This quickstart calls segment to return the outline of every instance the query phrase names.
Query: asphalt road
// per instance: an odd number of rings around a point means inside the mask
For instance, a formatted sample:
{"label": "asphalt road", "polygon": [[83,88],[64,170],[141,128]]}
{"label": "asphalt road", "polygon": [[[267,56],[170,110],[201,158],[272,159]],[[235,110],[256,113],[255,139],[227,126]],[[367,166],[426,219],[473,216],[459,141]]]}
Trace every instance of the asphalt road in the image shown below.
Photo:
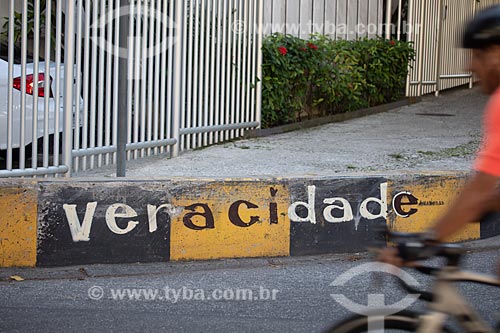
{"label": "asphalt road", "polygon": [[[328,325],[348,315],[349,311],[334,300],[330,294],[342,294],[356,303],[367,304],[369,294],[383,295],[385,304],[394,304],[407,295],[394,284],[394,278],[388,274],[374,273],[355,274],[342,286],[330,286],[344,273],[350,269],[371,262],[367,254],[338,255],[292,258],[222,260],[207,262],[93,266],[44,269],[0,269],[0,332],[66,332],[70,331],[87,332],[236,332],[319,332]],[[459,287],[474,306],[487,321],[493,321],[499,311],[500,288],[461,283]],[[478,250],[468,256],[465,263],[466,268],[492,273],[500,254],[500,246]],[[429,278],[408,270],[424,289],[429,286]],[[126,290],[148,290],[148,301],[142,291],[138,291],[140,300],[134,300]],[[18,282],[6,280],[15,273],[26,280]],[[411,308],[421,309],[423,303],[417,302]]]}

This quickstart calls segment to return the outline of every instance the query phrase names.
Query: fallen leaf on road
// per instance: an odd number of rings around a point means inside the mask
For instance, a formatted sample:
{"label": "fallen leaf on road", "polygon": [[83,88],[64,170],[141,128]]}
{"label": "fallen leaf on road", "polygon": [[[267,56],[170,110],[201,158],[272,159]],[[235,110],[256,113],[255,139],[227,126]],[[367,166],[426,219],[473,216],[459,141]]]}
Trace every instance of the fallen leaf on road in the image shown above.
{"label": "fallen leaf on road", "polygon": [[13,280],[20,282],[18,281],[23,281],[25,280],[21,277],[16,275],[12,276],[10,276],[10,279]]}

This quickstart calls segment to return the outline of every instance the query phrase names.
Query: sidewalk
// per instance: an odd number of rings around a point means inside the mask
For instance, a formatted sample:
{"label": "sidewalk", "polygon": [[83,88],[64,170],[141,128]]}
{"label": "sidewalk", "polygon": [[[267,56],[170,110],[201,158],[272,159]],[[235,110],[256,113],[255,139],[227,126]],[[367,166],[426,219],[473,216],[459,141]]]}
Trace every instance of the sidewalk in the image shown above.
{"label": "sidewalk", "polygon": [[[260,177],[330,176],[342,174],[401,171],[407,172],[434,171],[465,171],[470,169],[474,154],[480,143],[482,111],[488,99],[476,89],[463,89],[445,93],[439,97],[430,96],[424,97],[422,102],[406,107],[375,115],[272,136],[230,142],[192,151],[183,152],[180,157],[172,159],[161,156],[147,158],[135,161],[129,161],[127,165],[127,178],[141,178],[204,177],[215,178]],[[74,177],[115,177],[115,166],[77,173]]]}

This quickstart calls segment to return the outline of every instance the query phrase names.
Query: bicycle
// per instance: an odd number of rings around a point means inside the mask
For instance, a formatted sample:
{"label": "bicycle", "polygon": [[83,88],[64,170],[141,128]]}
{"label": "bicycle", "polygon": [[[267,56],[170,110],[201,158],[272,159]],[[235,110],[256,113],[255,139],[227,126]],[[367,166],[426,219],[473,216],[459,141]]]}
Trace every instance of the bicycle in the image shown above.
{"label": "bicycle", "polygon": [[[403,289],[412,294],[420,294],[419,299],[429,303],[427,313],[420,313],[408,310],[404,310],[391,315],[383,316],[375,310],[367,316],[361,315],[353,315],[329,328],[325,332],[340,333],[369,332],[369,327],[382,327],[386,330],[393,330],[428,333],[453,332],[446,324],[446,320],[450,317],[455,318],[464,332],[477,333],[495,332],[495,330],[485,322],[481,318],[460,294],[452,283],[459,282],[470,282],[499,287],[500,282],[498,278],[478,273],[461,270],[459,266],[461,259],[465,253],[465,249],[458,245],[452,244],[429,245],[419,240],[421,234],[409,233],[389,233],[390,239],[403,239],[404,241],[396,242],[401,258],[409,262],[428,259],[434,257],[441,257],[445,259],[445,264],[441,267],[433,267],[422,265],[412,267],[421,273],[435,277],[432,292],[420,291],[401,280],[399,282]],[[500,322],[496,329],[496,333],[500,333]]]}

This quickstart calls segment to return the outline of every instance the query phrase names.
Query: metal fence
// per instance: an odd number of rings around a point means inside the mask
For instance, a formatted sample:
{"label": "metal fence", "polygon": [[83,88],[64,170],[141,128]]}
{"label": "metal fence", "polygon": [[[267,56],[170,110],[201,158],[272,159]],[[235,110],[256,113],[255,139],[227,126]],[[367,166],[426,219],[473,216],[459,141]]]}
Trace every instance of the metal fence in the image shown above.
{"label": "metal fence", "polygon": [[460,34],[466,22],[473,17],[475,13],[494,4],[500,3],[498,0],[484,0],[480,1],[470,0],[398,0],[397,4],[393,3],[392,9],[396,9],[397,15],[390,15],[391,9],[387,11],[386,21],[398,27],[397,32],[387,30],[388,38],[404,39],[413,42],[416,53],[416,58],[410,65],[410,70],[407,85],[407,96],[420,96],[431,93],[439,94],[443,90],[468,84],[472,87],[474,79],[468,68],[471,55],[470,51],[460,48]]}
{"label": "metal fence", "polygon": [[[118,119],[127,116],[127,158],[132,159],[163,153],[175,158],[182,150],[195,148],[241,136],[246,129],[258,127],[260,123],[260,46],[262,42],[261,24],[263,13],[262,0],[153,0],[131,1],[105,0],[71,0],[59,1],[29,0],[19,1],[9,0],[7,51],[3,60],[8,73],[1,91],[7,101],[0,111],[0,163],[0,177],[68,174],[115,163],[119,132]],[[120,46],[120,36],[125,33],[129,42]],[[118,108],[122,99],[127,101],[125,110]],[[127,58],[127,66],[119,67],[122,58]],[[121,31],[124,19],[129,31]]]}
{"label": "metal fence", "polygon": [[[0,177],[64,175],[69,176],[82,170],[96,168],[117,162],[118,151],[125,149],[127,160],[159,154],[174,158],[182,151],[232,139],[243,135],[246,129],[260,127],[260,71],[262,60],[260,51],[263,35],[275,32],[287,33],[306,38],[312,33],[326,34],[333,38],[351,39],[385,34],[386,38],[404,39],[413,42],[416,50],[416,60],[411,64],[407,88],[407,96],[418,96],[473,82],[471,74],[466,69],[471,54],[457,47],[458,34],[463,23],[478,11],[500,0],[310,0],[28,0],[0,0],[1,10],[8,10],[0,64]],[[126,126],[119,126],[125,118]]]}

